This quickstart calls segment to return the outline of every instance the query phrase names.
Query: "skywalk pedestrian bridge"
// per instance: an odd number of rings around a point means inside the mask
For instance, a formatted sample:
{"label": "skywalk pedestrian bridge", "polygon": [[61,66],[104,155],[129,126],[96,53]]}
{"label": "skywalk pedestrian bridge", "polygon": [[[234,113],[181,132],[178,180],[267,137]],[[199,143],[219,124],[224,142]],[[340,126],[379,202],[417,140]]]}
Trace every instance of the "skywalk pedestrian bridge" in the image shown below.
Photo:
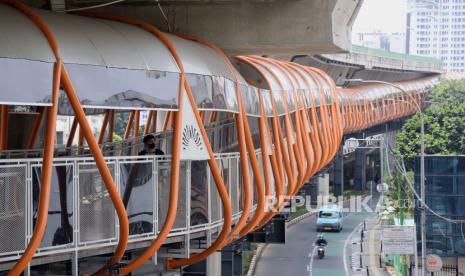
{"label": "skywalk pedestrian bridge", "polygon": [[[409,94],[387,85],[363,85],[339,89],[325,72],[298,64],[256,56],[237,56],[230,59],[220,50],[202,39],[187,35],[163,33],[147,23],[129,18],[93,13],[63,14],[33,9],[14,1],[0,0],[0,101],[1,106],[0,153],[0,268],[16,276],[32,265],[109,254],[106,264],[100,269],[79,272],[107,274],[111,268],[124,275],[136,270],[154,256],[166,257],[167,270],[187,266],[200,261],[232,242],[261,227],[271,220],[308,179],[329,163],[338,151],[343,135],[413,114],[422,107],[425,94],[442,79],[440,75],[395,83]],[[56,145],[56,120],[59,115],[74,116],[67,145]],[[166,155],[136,155],[143,148],[142,137],[150,133],[155,136],[157,145]],[[115,118],[123,113],[130,113],[123,141],[113,141]],[[88,122],[95,116],[104,116],[100,131],[95,132]],[[139,131],[141,111],[148,111],[148,121],[143,130]],[[125,252],[134,249],[141,251],[120,266]],[[74,135],[78,136],[78,146],[72,143]]]}

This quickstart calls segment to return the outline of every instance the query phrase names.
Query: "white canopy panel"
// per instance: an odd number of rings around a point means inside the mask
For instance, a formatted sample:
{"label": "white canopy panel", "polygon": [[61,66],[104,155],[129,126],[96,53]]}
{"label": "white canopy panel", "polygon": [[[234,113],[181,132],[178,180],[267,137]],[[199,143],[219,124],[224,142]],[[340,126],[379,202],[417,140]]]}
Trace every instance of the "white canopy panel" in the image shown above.
{"label": "white canopy panel", "polygon": [[[88,110],[105,108],[124,109],[177,109],[180,71],[169,49],[152,33],[140,27],[115,21],[58,13],[42,10],[34,10],[50,29],[58,44],[61,56],[82,104]],[[3,85],[0,92],[0,103],[35,105],[47,105],[50,101],[53,76],[53,63],[55,59],[45,36],[30,18],[8,5],[0,4],[0,80]],[[172,35],[167,34],[179,53],[198,105],[203,109],[225,110],[237,112],[234,78],[226,61],[218,53],[204,45]],[[71,109],[66,100],[61,100],[59,108],[60,113],[72,113]],[[239,83],[246,83],[239,75]]]}

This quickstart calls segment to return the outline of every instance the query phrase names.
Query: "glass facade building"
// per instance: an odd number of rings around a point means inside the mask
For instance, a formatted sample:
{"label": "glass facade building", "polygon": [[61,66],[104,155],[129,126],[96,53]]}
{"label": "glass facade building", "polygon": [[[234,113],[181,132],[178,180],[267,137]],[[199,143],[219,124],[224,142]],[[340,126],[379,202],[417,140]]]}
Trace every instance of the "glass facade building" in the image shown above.
{"label": "glass facade building", "polygon": [[[425,188],[426,204],[439,215],[452,219],[465,220],[465,156],[425,156]],[[465,256],[465,225],[449,222],[427,211],[426,225],[427,253],[432,253],[444,256]],[[416,160],[415,175],[415,188],[418,194],[420,194],[420,165],[419,158]],[[415,221],[417,225],[418,244],[420,249],[421,244],[420,233],[420,216],[419,201],[415,209]]]}

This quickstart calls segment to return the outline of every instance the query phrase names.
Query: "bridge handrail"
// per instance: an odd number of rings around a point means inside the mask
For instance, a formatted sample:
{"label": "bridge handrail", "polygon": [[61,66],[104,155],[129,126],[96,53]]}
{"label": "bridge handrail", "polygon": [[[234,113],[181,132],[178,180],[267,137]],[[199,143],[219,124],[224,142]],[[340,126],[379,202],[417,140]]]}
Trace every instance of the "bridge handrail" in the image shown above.
{"label": "bridge handrail", "polygon": [[[53,161],[54,173],[52,184],[52,197],[57,195],[58,190],[63,188],[59,186],[58,174],[65,172],[67,176],[61,176],[66,182],[68,198],[66,212],[72,228],[70,232],[71,240],[62,244],[57,243],[64,230],[59,220],[53,219],[63,215],[63,209],[52,205],[49,211],[50,218],[44,239],[35,256],[42,256],[115,245],[118,241],[117,237],[118,220],[113,209],[92,157],[55,157]],[[23,233],[12,238],[2,237],[3,242],[0,246],[0,263],[18,259],[25,248],[33,229],[35,200],[42,163],[42,158],[0,160],[0,189],[9,190],[10,197],[0,209],[0,225],[9,225],[11,233]],[[165,167],[170,161],[170,155],[152,156],[109,156],[104,158],[112,170],[118,190],[123,194],[125,181],[129,181],[127,177],[131,170],[136,167],[151,166],[144,169],[147,175],[137,178],[144,182],[134,189],[151,190],[152,197],[147,196],[141,201],[144,192],[138,194],[137,201],[153,206],[152,208],[132,207],[129,200],[128,213],[132,231],[150,228],[146,221],[152,221],[152,231],[130,235],[130,243],[152,240],[156,235],[162,219],[162,210],[166,210],[166,197],[158,194],[166,189],[167,182],[163,180],[163,175],[170,166]],[[182,161],[184,177],[180,177],[185,185],[180,185],[181,195],[185,195],[185,205],[180,207],[175,225],[169,237],[182,236],[186,238],[196,232],[205,231],[206,235],[211,235],[222,223],[221,203],[211,178],[211,172],[206,168],[199,176],[199,169],[192,170],[192,166],[208,166],[205,161]],[[222,168],[233,204],[233,218],[238,219],[241,213],[239,201],[240,194],[239,190],[240,180],[239,152],[217,153],[215,156]],[[208,220],[201,223],[192,223],[192,218],[199,219],[198,215],[192,217],[192,210],[199,212],[207,212]],[[202,189],[202,181],[194,181],[203,177],[207,179]],[[90,209],[86,206],[101,206],[101,209]],[[135,218],[142,218],[140,223],[134,222]],[[54,198],[55,205],[59,202],[60,198]],[[203,202],[196,199],[203,196]],[[260,157],[260,149],[255,152]],[[12,218],[16,218],[15,223],[11,223]],[[109,202],[108,208],[102,208]],[[197,198],[191,194],[196,192]]]}

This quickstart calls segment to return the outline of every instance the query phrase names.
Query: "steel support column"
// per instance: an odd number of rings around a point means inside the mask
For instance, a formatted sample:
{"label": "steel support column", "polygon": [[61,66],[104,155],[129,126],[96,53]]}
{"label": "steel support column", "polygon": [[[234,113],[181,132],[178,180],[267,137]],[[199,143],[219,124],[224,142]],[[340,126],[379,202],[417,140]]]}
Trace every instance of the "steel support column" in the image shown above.
{"label": "steel support column", "polygon": [[243,242],[235,242],[237,243],[230,244],[225,247],[221,250],[221,276],[238,276],[242,275],[242,262]]}
{"label": "steel support column", "polygon": [[357,148],[355,151],[355,167],[354,178],[355,190],[360,191],[364,189],[365,188],[366,180],[366,149],[362,148]]}
{"label": "steel support column", "polygon": [[342,196],[344,191],[344,162],[343,147],[341,146],[335,158],[334,168],[333,172],[334,176],[334,196],[339,197],[337,196]]}

